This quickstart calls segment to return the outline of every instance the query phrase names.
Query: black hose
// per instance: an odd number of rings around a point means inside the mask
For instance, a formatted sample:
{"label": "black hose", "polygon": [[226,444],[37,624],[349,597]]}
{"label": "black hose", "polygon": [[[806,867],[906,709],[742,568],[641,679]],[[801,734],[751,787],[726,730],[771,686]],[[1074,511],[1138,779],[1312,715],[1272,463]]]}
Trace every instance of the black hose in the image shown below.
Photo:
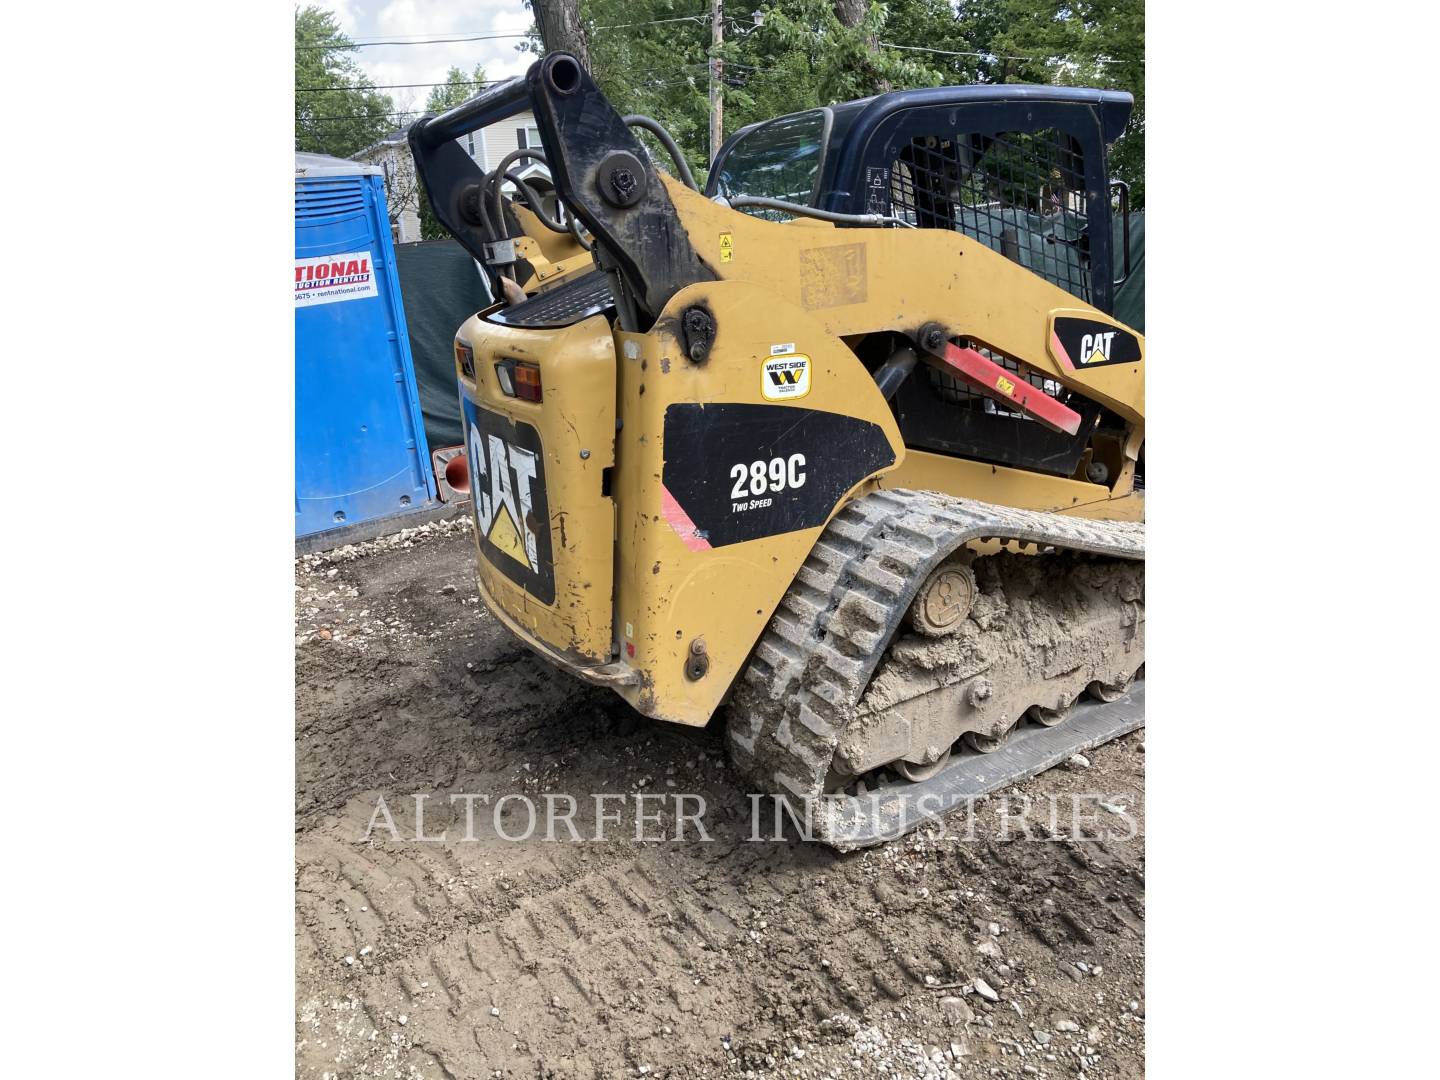
{"label": "black hose", "polygon": [[516,173],[512,171],[506,173],[505,178],[512,182],[523,195],[525,203],[545,227],[556,233],[564,234],[569,231],[566,226],[561,224],[549,217],[544,207],[542,199],[532,186]]}
{"label": "black hose", "polygon": [[482,170],[480,182],[467,188],[463,194],[467,195],[473,190],[476,196],[474,209],[479,219],[479,226],[484,236],[486,244],[493,243],[497,238],[497,234],[487,208],[487,185],[490,179]]}
{"label": "black hose", "polygon": [[587,251],[593,251],[593,245],[589,242],[581,235],[578,220],[572,213],[568,221],[569,231],[576,241]]}
{"label": "black hose", "polygon": [[877,214],[852,214],[830,211],[786,201],[762,197],[738,195],[725,200],[730,207],[737,209],[749,207],[772,210],[797,216],[803,216],[833,223],[867,226],[895,224],[915,229],[914,224],[893,216]]}
{"label": "black hose", "polygon": [[623,121],[627,126],[643,128],[651,133],[660,141],[671,157],[679,172],[680,179],[691,189],[698,191],[698,186],[684,156],[675,140],[659,122],[648,116],[641,114],[631,114],[623,117]]}
{"label": "black hose", "polygon": [[501,178],[505,176],[509,167],[513,162],[525,157],[529,157],[549,166],[548,159],[541,149],[519,148],[502,158],[495,171],[488,179],[492,186],[490,192],[494,219],[498,229],[508,232],[504,226],[503,210],[501,202]]}

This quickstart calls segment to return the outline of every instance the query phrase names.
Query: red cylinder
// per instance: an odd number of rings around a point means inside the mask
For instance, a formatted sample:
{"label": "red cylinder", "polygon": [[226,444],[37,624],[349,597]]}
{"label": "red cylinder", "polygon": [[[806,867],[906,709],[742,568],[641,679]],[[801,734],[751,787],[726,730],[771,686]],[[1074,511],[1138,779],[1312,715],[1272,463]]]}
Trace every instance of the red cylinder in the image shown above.
{"label": "red cylinder", "polygon": [[467,457],[462,453],[456,455],[446,463],[444,475],[446,481],[453,490],[460,494],[468,494],[470,490],[470,483]]}

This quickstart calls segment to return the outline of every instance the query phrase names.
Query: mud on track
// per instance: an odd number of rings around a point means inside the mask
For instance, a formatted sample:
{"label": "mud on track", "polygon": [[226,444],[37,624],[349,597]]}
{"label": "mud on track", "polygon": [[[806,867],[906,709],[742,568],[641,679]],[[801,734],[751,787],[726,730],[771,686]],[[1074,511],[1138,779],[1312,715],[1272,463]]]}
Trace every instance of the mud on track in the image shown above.
{"label": "mud on track", "polygon": [[[1091,765],[1060,768],[981,804],[944,839],[927,832],[849,857],[797,841],[752,843],[749,805],[726,764],[718,725],[698,732],[645,721],[610,692],[590,688],[538,661],[487,614],[475,596],[469,526],[460,518],[405,536],[297,561],[296,897],[297,1059],[300,1077],[887,1076],[1140,1077],[1143,1073],[1143,732],[1090,753]],[[576,831],[594,836],[593,792],[695,794],[705,799],[708,842],[636,841],[633,804],[601,841],[509,842],[494,837],[490,808],[476,804],[476,840],[466,841],[463,805],[446,808],[450,793],[526,794],[542,807],[545,792],[577,797]],[[1108,832],[1107,841],[1070,840],[1071,803],[1052,820],[1045,796],[1099,794],[1113,810],[1081,802],[1087,830]],[[415,842],[414,794],[427,794],[424,832],[445,842]],[[527,825],[524,806],[514,799],[501,825],[517,836]],[[380,823],[362,840],[382,794],[401,839]],[[645,835],[673,832],[668,811]]]}

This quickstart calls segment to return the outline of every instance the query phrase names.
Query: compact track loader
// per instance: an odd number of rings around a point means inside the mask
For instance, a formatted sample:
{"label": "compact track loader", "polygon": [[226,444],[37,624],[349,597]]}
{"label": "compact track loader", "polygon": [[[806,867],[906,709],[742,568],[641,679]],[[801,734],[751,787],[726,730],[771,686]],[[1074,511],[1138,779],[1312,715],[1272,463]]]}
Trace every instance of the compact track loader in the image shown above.
{"label": "compact track loader", "polygon": [[[1143,724],[1143,336],[1108,315],[1117,278],[1113,217],[1106,151],[1130,115],[1126,93],[1007,84],[901,91],[743,128],[721,148],[701,194],[668,136],[651,119],[620,116],[573,57],[556,53],[451,111],[416,122],[408,139],[436,216],[490,272],[502,301],[467,320],[455,340],[482,599],[500,621],[551,663],[618,693],[650,718],[703,726],[722,708],[732,760],[751,789],[805,801],[813,836],[843,849],[894,836],[974,796],[1013,783]],[[509,162],[487,175],[455,140],[529,108],[544,146],[517,153],[548,165],[556,204],[519,184],[505,194]],[[648,128],[676,159],[675,175],[658,170],[635,130]]]}

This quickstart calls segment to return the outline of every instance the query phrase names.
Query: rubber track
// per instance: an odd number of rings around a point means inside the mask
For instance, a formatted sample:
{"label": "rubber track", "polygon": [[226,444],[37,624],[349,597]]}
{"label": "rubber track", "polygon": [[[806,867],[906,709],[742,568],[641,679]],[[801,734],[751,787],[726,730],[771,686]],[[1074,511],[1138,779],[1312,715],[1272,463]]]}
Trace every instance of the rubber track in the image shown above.
{"label": "rubber track", "polygon": [[1102,521],[1007,507],[930,492],[896,489],[878,491],[854,500],[831,521],[802,567],[740,677],[727,721],[727,739],[732,760],[753,791],[809,798],[821,796],[834,753],[852,710],[859,702],[918,589],[933,568],[967,542],[995,538],[1132,560],[1144,560],[1144,523]]}

